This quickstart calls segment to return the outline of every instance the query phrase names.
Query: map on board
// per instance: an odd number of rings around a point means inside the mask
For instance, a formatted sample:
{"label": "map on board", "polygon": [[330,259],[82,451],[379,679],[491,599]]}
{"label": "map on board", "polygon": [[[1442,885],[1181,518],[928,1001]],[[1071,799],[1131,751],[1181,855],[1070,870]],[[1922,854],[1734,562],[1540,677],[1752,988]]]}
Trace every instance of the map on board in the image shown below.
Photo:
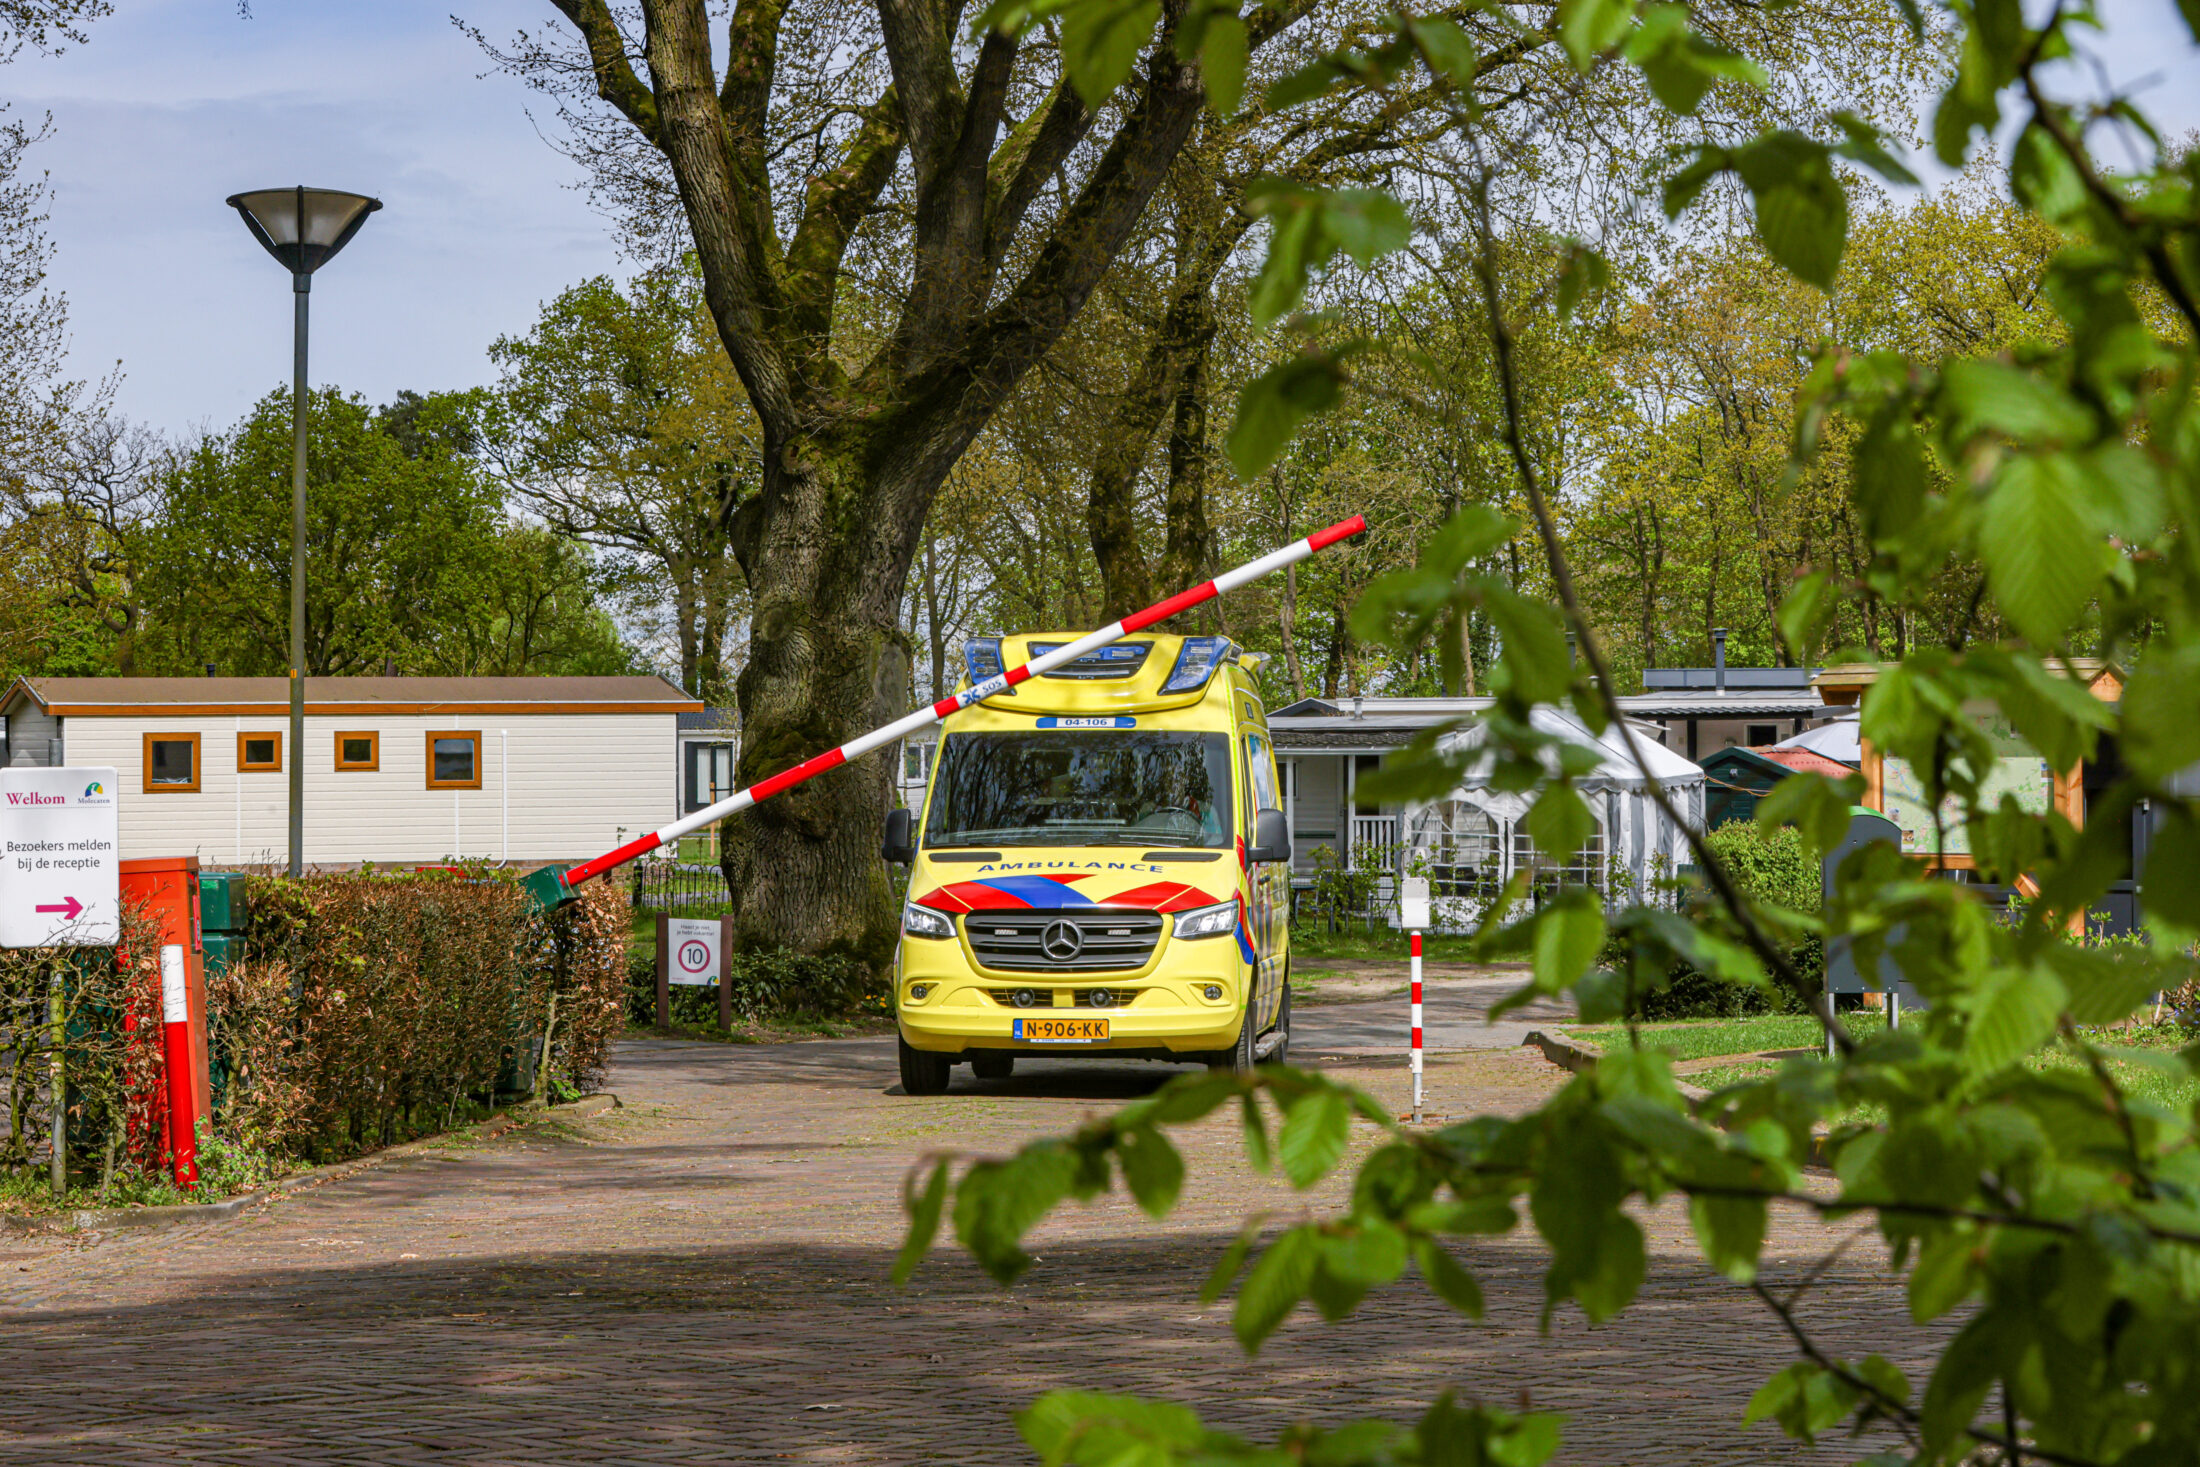
{"label": "map on board", "polygon": [[[1941,801],[1942,846],[1935,852],[1935,813],[1925,797],[1922,778],[1907,760],[1889,755],[1882,764],[1883,812],[1900,827],[1902,848],[1905,852],[1952,855],[1969,854],[1968,838],[1958,801],[1951,796]],[[2046,761],[2028,748],[1999,711],[1976,709],[1972,715],[1997,750],[1993,768],[1986,771],[1980,785],[1981,809],[1997,807],[2005,796],[2013,796],[2021,809],[2042,816],[2052,807],[2053,773]]]}

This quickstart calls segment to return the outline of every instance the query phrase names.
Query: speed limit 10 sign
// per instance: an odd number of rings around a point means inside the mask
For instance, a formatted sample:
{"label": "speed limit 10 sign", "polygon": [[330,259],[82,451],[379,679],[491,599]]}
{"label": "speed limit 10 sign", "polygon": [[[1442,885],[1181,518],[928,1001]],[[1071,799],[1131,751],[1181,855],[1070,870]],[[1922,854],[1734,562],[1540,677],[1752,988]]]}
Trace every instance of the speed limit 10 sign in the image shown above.
{"label": "speed limit 10 sign", "polygon": [[715,985],[722,975],[721,924],[717,919],[702,920],[670,918],[667,922],[668,982],[677,985]]}

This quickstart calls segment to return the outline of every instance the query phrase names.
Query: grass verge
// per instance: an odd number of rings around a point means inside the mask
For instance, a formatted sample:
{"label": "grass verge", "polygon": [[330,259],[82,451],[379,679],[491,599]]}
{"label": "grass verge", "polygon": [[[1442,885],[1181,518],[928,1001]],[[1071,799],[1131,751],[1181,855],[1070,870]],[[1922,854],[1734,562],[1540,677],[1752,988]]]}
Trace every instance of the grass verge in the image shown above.
{"label": "grass verge", "polygon": [[[1678,1061],[1787,1049],[1822,1048],[1825,1034],[1815,1016],[1806,1015],[1773,1015],[1734,1019],[1696,1020],[1635,1026],[1643,1047],[1662,1049]],[[1606,1050],[1624,1049],[1631,1044],[1627,1025],[1569,1027],[1567,1034]],[[1839,1015],[1852,1036],[1860,1041],[1885,1026],[1882,1013],[1859,1011]]]}
{"label": "grass verge", "polygon": [[[1369,931],[1354,928],[1332,933],[1317,925],[1293,927],[1290,938],[1293,960],[1393,961],[1403,965],[1408,955],[1407,934],[1382,927]],[[1471,962],[1470,938],[1463,935],[1424,935],[1423,959],[1440,962]]]}

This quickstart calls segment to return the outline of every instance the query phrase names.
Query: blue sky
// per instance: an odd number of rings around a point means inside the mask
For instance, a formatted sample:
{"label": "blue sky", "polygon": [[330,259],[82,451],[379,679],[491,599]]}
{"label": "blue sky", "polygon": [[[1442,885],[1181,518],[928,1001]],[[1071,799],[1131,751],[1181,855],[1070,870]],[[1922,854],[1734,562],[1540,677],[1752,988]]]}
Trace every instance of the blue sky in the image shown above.
{"label": "blue sky", "polygon": [[464,387],[486,380],[485,346],[499,334],[522,330],[561,287],[619,265],[610,233],[569,185],[575,170],[538,136],[527,112],[541,100],[499,74],[448,18],[455,7],[494,37],[559,21],[545,0],[255,0],[249,20],[228,0],[121,0],[84,45],[54,59],[26,54],[0,78],[19,115],[51,111],[57,135],[35,155],[53,179],[54,280],[69,294],[75,371],[92,376],[122,361],[124,412],[168,432],[233,421],[255,398],[288,381],[291,301],[287,275],[250,238],[223,198],[243,188],[309,183],[373,194],[386,206],[314,281],[312,376],[383,401],[402,388]]}
{"label": "blue sky", "polygon": [[[313,377],[384,401],[401,388],[463,387],[487,380],[484,348],[499,334],[523,330],[562,286],[619,266],[613,238],[574,190],[572,167],[541,140],[527,112],[546,109],[516,82],[498,75],[448,19],[453,8],[494,37],[562,23],[544,0],[255,0],[248,21],[229,0],[121,0],[85,46],[54,59],[26,55],[0,76],[19,114],[51,111],[57,133],[36,155],[53,180],[54,280],[71,298],[75,370],[93,376],[122,361],[124,412],[168,432],[232,422],[255,398],[288,381],[289,282],[221,201],[236,190],[303,182],[376,194],[387,206],[315,281]],[[2143,100],[2169,132],[2200,128],[2200,54],[2168,0],[2107,0],[2113,29],[2100,48],[2111,77],[2153,79]]]}

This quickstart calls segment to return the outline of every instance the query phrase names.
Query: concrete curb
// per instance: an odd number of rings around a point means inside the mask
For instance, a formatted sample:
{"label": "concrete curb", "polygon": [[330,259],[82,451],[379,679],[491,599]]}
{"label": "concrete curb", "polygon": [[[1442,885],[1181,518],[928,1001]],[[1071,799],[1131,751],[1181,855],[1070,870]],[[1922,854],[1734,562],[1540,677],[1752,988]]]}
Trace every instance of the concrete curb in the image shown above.
{"label": "concrete curb", "polygon": [[[1531,1031],[1523,1038],[1523,1046],[1532,1044],[1539,1048],[1549,1062],[1576,1074],[1593,1073],[1602,1052],[1598,1047],[1561,1035],[1552,1035],[1539,1031]],[[1677,1088],[1690,1101],[1692,1108],[1710,1097],[1711,1092],[1677,1079]]]}
{"label": "concrete curb", "polygon": [[1593,1072],[1601,1052],[1597,1047],[1579,1042],[1562,1035],[1551,1035],[1539,1030],[1531,1030],[1523,1037],[1522,1046],[1535,1045],[1550,1063],[1574,1073]]}
{"label": "concrete curb", "polygon": [[256,1204],[318,1186],[384,1160],[412,1153],[454,1136],[466,1135],[486,1141],[537,1119],[583,1119],[621,1106],[617,1096],[608,1092],[584,1097],[564,1105],[500,1111],[473,1125],[394,1146],[325,1167],[284,1177],[264,1188],[213,1203],[164,1205],[138,1208],[88,1209],[30,1217],[0,1217],[0,1231],[19,1236],[160,1229],[233,1219]]}
{"label": "concrete curb", "polygon": [[[1563,1035],[1555,1036],[1532,1030],[1523,1040],[1523,1046],[1536,1045],[1551,1063],[1577,1074],[1593,1072],[1601,1052],[1598,1048]],[[1824,1129],[1813,1129],[1806,1163],[1811,1166],[1831,1169],[1828,1151],[1829,1132]],[[1676,1078],[1677,1089],[1689,1102],[1692,1111],[1697,1111],[1711,1096],[1712,1092]]]}

